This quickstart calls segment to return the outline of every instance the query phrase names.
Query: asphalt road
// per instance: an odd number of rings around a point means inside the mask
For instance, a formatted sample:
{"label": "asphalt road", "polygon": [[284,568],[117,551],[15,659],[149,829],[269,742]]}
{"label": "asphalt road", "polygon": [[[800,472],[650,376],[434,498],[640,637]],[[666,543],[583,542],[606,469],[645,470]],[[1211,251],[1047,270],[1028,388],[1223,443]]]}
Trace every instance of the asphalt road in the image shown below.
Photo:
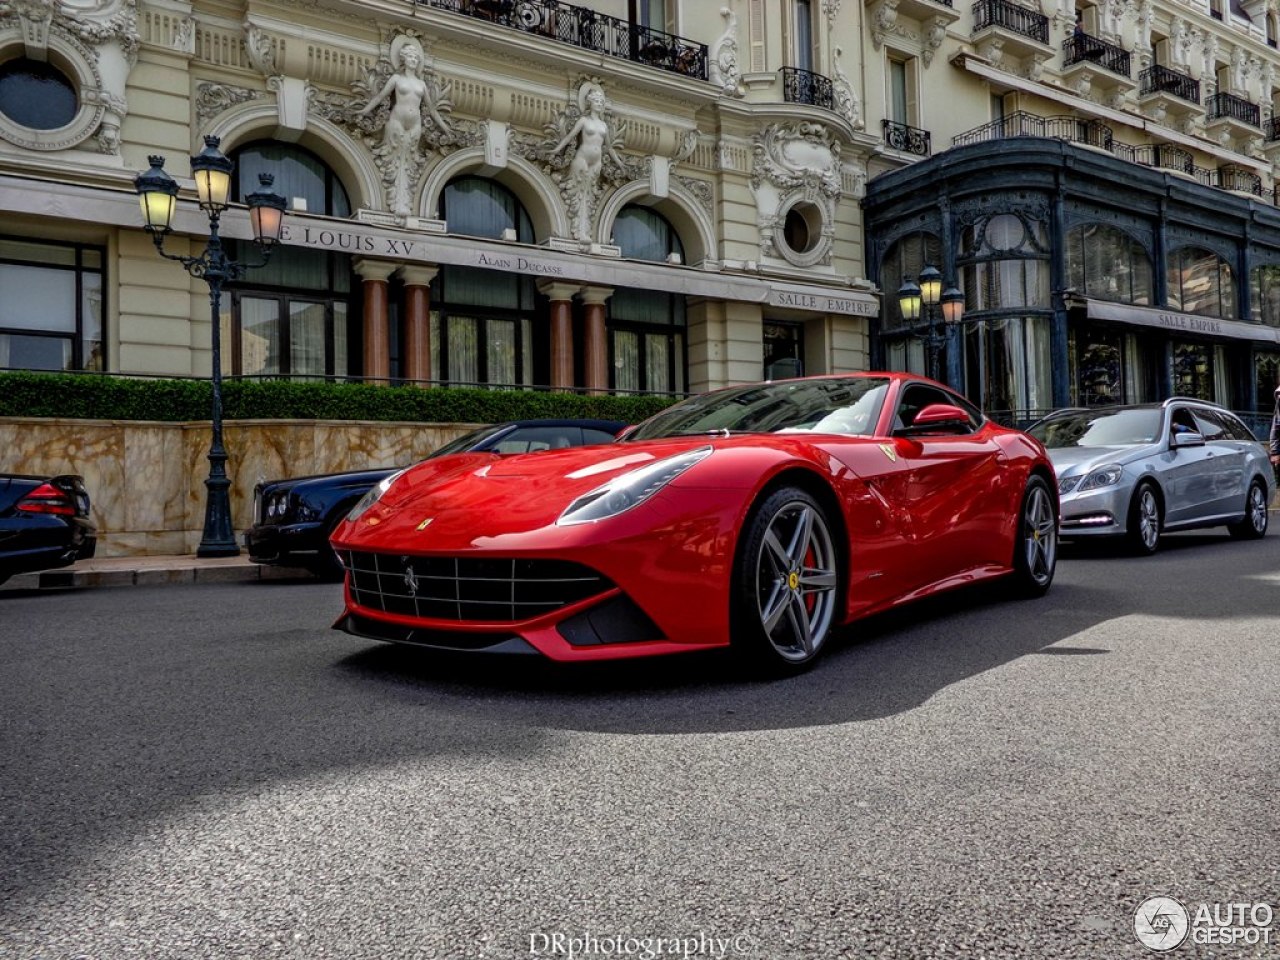
{"label": "asphalt road", "polygon": [[[1189,905],[1279,900],[1280,536],[1242,545],[1213,532],[1173,538],[1150,560],[1068,551],[1047,599],[1013,603],[973,590],[855,627],[807,676],[773,684],[734,679],[721,656],[577,669],[442,658],[358,640],[327,629],[340,610],[339,586],[292,581],[0,593],[0,953],[2,960],[220,958],[564,958],[577,937],[576,957],[747,957],[776,960],[870,957],[1154,958],[1133,936],[1134,909],[1149,896],[1170,895]],[[1182,944],[1167,957],[1280,956],[1280,915],[1269,946]]]}

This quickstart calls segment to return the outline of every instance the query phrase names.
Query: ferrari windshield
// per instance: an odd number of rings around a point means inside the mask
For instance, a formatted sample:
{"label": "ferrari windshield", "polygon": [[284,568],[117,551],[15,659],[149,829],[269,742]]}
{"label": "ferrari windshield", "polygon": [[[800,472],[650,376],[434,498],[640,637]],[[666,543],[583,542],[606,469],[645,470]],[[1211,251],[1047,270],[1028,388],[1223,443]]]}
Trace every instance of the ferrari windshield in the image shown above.
{"label": "ferrari windshield", "polygon": [[623,442],[649,440],[679,436],[754,433],[812,432],[852,435],[870,435],[875,429],[890,381],[882,377],[851,377],[784,381],[729,388],[691,397],[655,415],[625,437]]}
{"label": "ferrari windshield", "polygon": [[1153,443],[1159,434],[1161,426],[1161,412],[1157,407],[1074,411],[1052,416],[1031,427],[1028,432],[1042,442],[1046,448],[1125,446]]}

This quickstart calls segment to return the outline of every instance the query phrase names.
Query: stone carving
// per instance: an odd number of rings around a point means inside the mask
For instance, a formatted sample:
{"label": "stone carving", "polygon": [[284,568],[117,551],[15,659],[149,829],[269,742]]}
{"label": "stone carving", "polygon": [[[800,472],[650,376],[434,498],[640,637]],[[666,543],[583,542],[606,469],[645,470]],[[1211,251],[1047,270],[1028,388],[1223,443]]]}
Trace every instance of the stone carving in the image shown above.
{"label": "stone carving", "polygon": [[863,130],[865,125],[860,113],[860,104],[853,86],[841,64],[842,47],[835,45],[832,52],[833,80],[833,90],[837,112],[847,120],[855,130]]}
{"label": "stone carving", "polygon": [[631,179],[634,175],[617,150],[621,140],[621,126],[613,121],[603,87],[595,80],[584,80],[578,89],[576,113],[571,107],[548,127],[547,133],[559,138],[546,155],[570,214],[574,239],[586,243],[590,243],[607,162],[617,171],[606,179]]}
{"label": "stone carving", "polygon": [[175,27],[172,42],[173,48],[184,54],[193,55],[195,51],[196,27],[196,19],[192,16],[188,16],[178,22]]}
{"label": "stone carving", "polygon": [[924,31],[924,46],[921,55],[925,67],[929,66],[935,54],[945,39],[948,22],[946,18],[940,16],[928,19],[923,25]]}
{"label": "stone carving", "polygon": [[1004,68],[1004,59],[1003,52],[1004,40],[996,36],[989,36],[983,38],[976,46],[978,55],[997,68]]}
{"label": "stone carving", "polygon": [[1248,81],[1248,54],[1241,46],[1236,46],[1231,49],[1230,60],[1230,72],[1231,92],[1241,94],[1245,91]]}
{"label": "stone carving", "polygon": [[677,176],[672,178],[685,191],[695,199],[708,215],[714,213],[714,191],[712,185],[707,181],[689,177]]}
{"label": "stone carving", "polygon": [[195,101],[197,124],[198,129],[208,128],[211,120],[224,111],[234,106],[256,99],[265,98],[265,92],[224,84],[205,81],[197,84]]}
{"label": "stone carving", "polygon": [[332,115],[334,105],[344,121],[368,134],[382,133],[381,143],[373,147],[375,160],[383,176],[388,208],[398,219],[410,216],[413,189],[419,180],[425,160],[421,146],[424,141],[434,148],[454,141],[454,130],[445,115],[453,108],[448,96],[452,84],[440,84],[431,68],[420,40],[414,34],[402,33],[391,40],[388,52],[362,81],[357,81],[352,87],[369,97],[362,107],[344,99],[328,103],[330,111],[320,110],[321,116]]}
{"label": "stone carving", "polygon": [[1201,76],[1211,81],[1216,75],[1216,59],[1218,44],[1218,40],[1216,36],[1207,32],[1202,35],[1201,45],[1203,64]]}
{"label": "stone carving", "polygon": [[247,19],[243,24],[245,33],[244,42],[247,57],[252,67],[264,76],[271,76],[278,73],[275,55],[275,43],[272,37]]}
{"label": "stone carving", "polygon": [[1043,55],[1038,53],[1027,57],[1024,62],[1023,75],[1027,78],[1034,81],[1039,81],[1043,74],[1043,69],[1047,58]]}
{"label": "stone carving", "polygon": [[[840,143],[826,126],[816,122],[773,123],[753,137],[754,164],[750,183],[757,203],[761,255],[765,257],[781,256],[796,265],[807,266],[830,263],[835,221],[835,206],[842,192]],[[792,251],[786,244],[781,233],[787,213],[801,202],[820,212],[821,226],[819,239],[805,252]]]}
{"label": "stone carving", "polygon": [[870,18],[873,43],[875,49],[880,49],[886,37],[893,33],[897,22],[899,0],[877,0],[872,6]]}
{"label": "stone carving", "polygon": [[1123,25],[1123,20],[1126,8],[1125,0],[1103,0],[1102,7],[1102,30],[1103,38],[1113,43],[1119,43]]}
{"label": "stone carving", "polygon": [[708,65],[710,82],[720,88],[726,96],[742,97],[745,91],[742,86],[738,60],[737,15],[727,6],[721,8],[720,15],[727,20],[726,29],[714,46]]}
{"label": "stone carving", "polygon": [[1155,12],[1152,0],[1142,0],[1137,9],[1137,47],[1142,56],[1149,59],[1152,45],[1152,33],[1154,22]]}
{"label": "stone carving", "polygon": [[833,24],[839,12],[841,4],[841,0],[823,0],[822,5],[822,9],[829,24]]}

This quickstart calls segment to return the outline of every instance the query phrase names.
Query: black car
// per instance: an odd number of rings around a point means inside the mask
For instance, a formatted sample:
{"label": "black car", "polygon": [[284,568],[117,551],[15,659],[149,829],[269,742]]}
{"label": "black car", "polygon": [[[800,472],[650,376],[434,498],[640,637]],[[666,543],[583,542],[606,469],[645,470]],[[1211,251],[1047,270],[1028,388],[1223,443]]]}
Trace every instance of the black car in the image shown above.
{"label": "black car", "polygon": [[[369,489],[400,468],[382,468],[263,482],[255,486],[254,525],[246,532],[244,540],[251,560],[258,563],[305,567],[325,578],[340,578],[344,570],[327,543],[332,530]],[[483,452],[509,454],[610,442],[628,425],[619,421],[572,419],[564,420],[542,419],[515,421],[484,427],[451,441],[431,453],[428,459],[450,454]]]}
{"label": "black car", "polygon": [[91,558],[96,550],[96,529],[90,520],[90,502],[82,477],[73,475],[48,477],[7,474],[0,474],[0,584],[15,574],[67,566],[78,560]]}

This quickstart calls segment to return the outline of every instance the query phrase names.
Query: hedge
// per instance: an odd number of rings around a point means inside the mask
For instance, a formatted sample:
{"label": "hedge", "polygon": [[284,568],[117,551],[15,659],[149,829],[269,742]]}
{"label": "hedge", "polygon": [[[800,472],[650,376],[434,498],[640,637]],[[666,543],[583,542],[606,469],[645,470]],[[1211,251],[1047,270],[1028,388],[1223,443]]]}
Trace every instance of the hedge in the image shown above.
{"label": "hedge", "polygon": [[[342,383],[296,382],[277,380],[225,380],[223,384],[223,415],[225,419],[305,419],[395,421],[437,423],[489,423],[528,418],[598,418],[637,423],[673,402],[670,397],[587,395],[529,390],[492,390],[473,388],[429,388]],[[0,417],[176,421],[209,420],[211,410],[211,383],[201,380],[147,379],[100,375],[13,372],[0,374]]]}

